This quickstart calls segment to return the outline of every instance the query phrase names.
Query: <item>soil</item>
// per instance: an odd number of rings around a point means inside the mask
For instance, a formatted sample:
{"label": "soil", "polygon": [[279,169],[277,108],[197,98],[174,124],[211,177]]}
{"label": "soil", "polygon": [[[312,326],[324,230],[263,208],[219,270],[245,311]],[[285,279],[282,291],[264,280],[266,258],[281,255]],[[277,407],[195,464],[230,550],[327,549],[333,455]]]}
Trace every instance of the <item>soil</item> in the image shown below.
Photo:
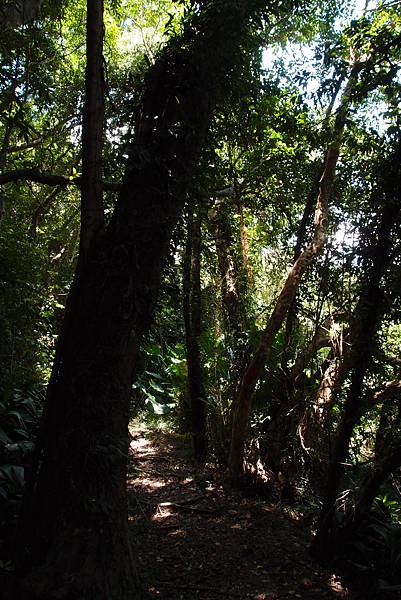
{"label": "soil", "polygon": [[210,466],[200,469],[191,460],[188,440],[176,434],[142,429],[132,429],[131,456],[129,478],[130,525],[134,544],[138,555],[144,588],[150,598],[177,600],[235,600],[242,599],[265,600],[337,600],[358,598],[346,586],[339,575],[323,569],[309,557],[310,530],[299,513],[257,498],[247,498],[243,494],[225,490],[217,471]]}

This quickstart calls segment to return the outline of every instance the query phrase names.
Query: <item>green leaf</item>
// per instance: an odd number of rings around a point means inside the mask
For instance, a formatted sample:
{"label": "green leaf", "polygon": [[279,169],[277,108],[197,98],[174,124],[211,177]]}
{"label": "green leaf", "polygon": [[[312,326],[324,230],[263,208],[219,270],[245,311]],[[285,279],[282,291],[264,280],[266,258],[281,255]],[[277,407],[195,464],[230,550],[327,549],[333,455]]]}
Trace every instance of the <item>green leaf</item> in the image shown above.
{"label": "green leaf", "polygon": [[156,391],[161,393],[165,393],[165,390],[158,384],[152,380],[150,380],[150,386]]}
{"label": "green leaf", "polygon": [[3,429],[0,426],[0,442],[3,444],[8,444],[12,441]]}

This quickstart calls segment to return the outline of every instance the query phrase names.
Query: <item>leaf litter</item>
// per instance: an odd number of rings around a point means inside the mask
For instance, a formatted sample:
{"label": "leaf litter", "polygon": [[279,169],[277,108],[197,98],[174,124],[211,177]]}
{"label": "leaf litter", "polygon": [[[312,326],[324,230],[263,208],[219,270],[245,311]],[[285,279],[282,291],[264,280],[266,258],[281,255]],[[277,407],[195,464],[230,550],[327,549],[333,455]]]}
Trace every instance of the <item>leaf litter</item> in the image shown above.
{"label": "leaf litter", "polygon": [[321,568],[308,554],[310,534],[300,515],[260,499],[248,498],[240,493],[224,489],[217,470],[209,466],[200,468],[191,460],[189,442],[177,434],[139,428],[131,430],[130,465],[128,478],[129,524],[133,542],[138,556],[143,585],[149,599],[184,600],[250,599],[255,600],[357,600],[358,596],[347,588],[339,575]]}

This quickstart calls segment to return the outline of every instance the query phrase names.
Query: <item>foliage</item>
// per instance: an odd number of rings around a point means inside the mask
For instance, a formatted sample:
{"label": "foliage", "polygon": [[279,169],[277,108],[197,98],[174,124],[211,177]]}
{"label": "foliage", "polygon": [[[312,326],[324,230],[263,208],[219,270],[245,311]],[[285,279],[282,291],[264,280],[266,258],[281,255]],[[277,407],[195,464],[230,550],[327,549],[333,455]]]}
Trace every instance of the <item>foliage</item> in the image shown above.
{"label": "foliage", "polygon": [[[283,16],[277,6],[269,16],[256,21],[241,43],[242,61],[225,79],[225,93],[216,106],[192,187],[193,198],[202,205],[202,331],[199,336],[212,452],[223,464],[228,450],[232,407],[242,374],[255,348],[298,250],[307,244],[313,227],[313,208],[345,78],[354,59],[361,65],[346,124],[336,178],[332,186],[327,248],[305,274],[285,326],[279,331],[254,395],[250,427],[250,446],[260,448],[252,460],[262,462],[271,476],[293,491],[292,497],[315,507],[323,495],[324,474],[351,384],[351,372],[344,372],[326,405],[318,396],[330,365],[347,365],[347,353],[354,343],[358,306],[386,198],[386,181],[392,156],[399,142],[400,104],[401,19],[398,3],[382,4],[351,19],[349,3],[326,1],[313,13],[297,3],[292,15]],[[0,42],[0,172],[30,169],[65,175],[73,185],[50,187],[29,181],[7,183],[0,188],[0,386],[4,391],[0,406],[0,498],[13,520],[23,487],[23,466],[29,455],[42,399],[31,386],[44,384],[50,372],[65,301],[76,263],[79,239],[79,189],[75,185],[82,169],[80,133],[85,69],[84,37],[85,2],[44,2],[40,20],[3,33]],[[128,157],[139,150],[131,145],[147,72],[168,42],[186,52],[185,37],[196,24],[203,3],[167,0],[110,0],[105,3],[105,85],[106,111],[102,174],[107,181],[121,182]],[[152,422],[166,419],[188,432],[190,411],[181,306],[184,225],[181,221],[171,241],[152,333],[142,345],[142,371],[133,385],[132,412]],[[400,377],[400,222],[395,220],[390,237],[389,264],[381,282],[383,308],[375,339],[371,339],[372,360],[361,387],[361,406],[366,407],[356,420],[348,450],[349,474],[340,485],[357,493],[361,466],[380,458],[388,441],[400,439],[399,398],[368,403],[369,393]],[[382,588],[399,586],[399,500],[392,487],[377,498],[394,522],[373,518],[362,527],[350,548],[355,567],[365,574],[371,567]],[[239,317],[236,324],[227,317],[223,288],[229,279],[222,266],[222,251],[230,266]],[[227,235],[223,251],[216,231],[216,213],[224,215]],[[104,192],[106,221],[112,214],[116,201],[114,193]],[[313,345],[320,327],[327,333],[323,345]],[[344,509],[351,512],[354,494]]]}
{"label": "foliage", "polygon": [[150,337],[143,346],[142,353],[144,364],[143,371],[136,381],[133,386],[134,394],[134,405],[133,409],[135,413],[141,412],[145,415],[145,419],[155,423],[161,417],[179,413],[185,400],[186,386],[186,370],[185,351],[182,344],[178,344],[173,347],[167,344],[159,345],[154,337]]}
{"label": "foliage", "polygon": [[44,398],[44,391],[42,387],[32,387],[21,390],[9,388],[3,389],[0,398],[0,529],[0,558],[10,557],[10,548],[13,542],[18,514],[25,482],[24,471],[31,458]]}

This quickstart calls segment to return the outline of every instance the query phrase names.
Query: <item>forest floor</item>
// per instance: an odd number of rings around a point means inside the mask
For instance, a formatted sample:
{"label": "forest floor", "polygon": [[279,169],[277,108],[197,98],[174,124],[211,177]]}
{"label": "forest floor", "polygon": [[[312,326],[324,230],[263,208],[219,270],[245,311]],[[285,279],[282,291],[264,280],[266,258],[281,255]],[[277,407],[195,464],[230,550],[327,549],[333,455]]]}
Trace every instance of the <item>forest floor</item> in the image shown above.
{"label": "forest floor", "polygon": [[300,514],[262,500],[246,498],[242,494],[224,491],[217,474],[212,468],[198,469],[191,460],[189,442],[175,434],[142,428],[132,429],[131,456],[129,476],[130,527],[139,558],[144,587],[150,598],[177,600],[232,600],[242,599],[265,600],[340,600],[345,598],[354,600],[358,597],[349,591],[338,574],[323,570],[309,556],[310,533]]}

